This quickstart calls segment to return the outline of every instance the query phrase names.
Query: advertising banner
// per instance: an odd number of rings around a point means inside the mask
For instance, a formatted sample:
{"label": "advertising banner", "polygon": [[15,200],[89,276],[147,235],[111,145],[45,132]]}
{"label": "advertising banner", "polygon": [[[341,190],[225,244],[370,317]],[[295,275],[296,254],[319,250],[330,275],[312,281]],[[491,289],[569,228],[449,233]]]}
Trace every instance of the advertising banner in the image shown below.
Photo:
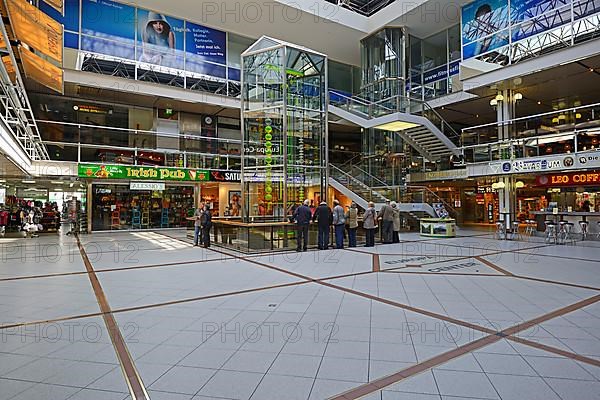
{"label": "advertising banner", "polygon": [[137,9],[138,30],[137,41],[138,50],[137,55],[140,62],[183,70],[184,66],[184,21],[151,11]]}
{"label": "advertising banner", "polygon": [[508,0],[478,0],[467,5],[462,8],[462,24],[463,58],[469,58],[508,44],[508,35],[509,11]]}
{"label": "advertising banner", "polygon": [[63,29],[62,25],[48,16],[39,9],[23,0],[8,0],[6,4],[8,8],[11,24],[17,39],[25,43],[42,53],[62,64],[63,56],[62,52],[63,48]]}
{"label": "advertising banner", "polygon": [[225,32],[208,28],[194,23],[186,22],[186,31],[185,38],[186,44],[185,48],[186,52],[186,70],[201,73],[206,73],[207,66],[206,61],[221,64],[226,64],[226,36]]}
{"label": "advertising banner", "polygon": [[78,164],[78,176],[83,178],[98,179],[120,179],[143,180],[166,181],[197,181],[195,182],[209,181],[210,177],[210,173],[206,170],[164,167],[125,166],[121,165],[97,164]]}
{"label": "advertising banner", "polygon": [[570,22],[571,14],[570,0],[516,0],[511,2],[510,16],[512,28],[512,40],[517,41],[542,32],[547,31]]}
{"label": "advertising banner", "polygon": [[26,49],[21,47],[19,51],[24,72],[26,76],[51,89],[59,93],[63,94],[64,90],[63,73],[62,69]]}
{"label": "advertising banner", "polygon": [[108,55],[121,58],[135,60],[135,8],[131,6],[107,0],[82,0],[82,50],[90,51],[95,53]]}

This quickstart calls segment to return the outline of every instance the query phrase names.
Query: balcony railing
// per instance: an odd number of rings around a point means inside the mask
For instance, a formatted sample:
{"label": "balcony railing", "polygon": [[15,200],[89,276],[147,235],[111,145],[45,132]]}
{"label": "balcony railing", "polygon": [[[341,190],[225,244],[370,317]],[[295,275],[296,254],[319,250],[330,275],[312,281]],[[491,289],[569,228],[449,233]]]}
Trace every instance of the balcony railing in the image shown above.
{"label": "balcony railing", "polygon": [[[463,150],[466,162],[483,162],[497,160],[521,158],[557,154],[565,154],[592,150],[600,148],[600,103],[582,106],[514,119],[499,123],[491,123],[463,129]],[[498,140],[499,136],[512,138],[507,140]]]}
{"label": "balcony railing", "polygon": [[241,140],[236,140],[202,136],[198,133],[172,133],[72,123],[39,120],[38,123],[43,134],[44,142],[48,149],[51,160],[82,162],[98,162],[131,165],[148,165],[197,168],[240,169],[241,161]]}

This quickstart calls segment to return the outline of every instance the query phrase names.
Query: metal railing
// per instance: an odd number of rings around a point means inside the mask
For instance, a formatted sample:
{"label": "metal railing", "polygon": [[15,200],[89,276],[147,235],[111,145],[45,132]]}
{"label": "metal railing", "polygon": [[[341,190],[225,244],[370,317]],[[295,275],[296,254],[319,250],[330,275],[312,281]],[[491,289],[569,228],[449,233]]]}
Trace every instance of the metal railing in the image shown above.
{"label": "metal railing", "polygon": [[101,162],[130,165],[149,165],[198,168],[241,169],[241,140],[227,139],[203,136],[196,133],[171,133],[147,130],[138,130],[114,127],[52,121],[38,120],[38,124],[43,128],[46,145],[50,151],[50,158],[63,161],[90,162]]}
{"label": "metal railing", "polygon": [[[507,121],[485,124],[463,129],[463,145],[462,149],[466,162],[483,162],[496,160],[513,159],[556,154],[566,154],[592,150],[600,148],[600,103],[592,104],[512,119]],[[505,140],[498,140],[499,136],[512,138]]]}
{"label": "metal railing", "polygon": [[353,113],[366,119],[371,119],[395,113],[405,113],[419,115],[425,117],[441,131],[445,135],[457,145],[460,143],[461,135],[448,124],[439,113],[432,108],[427,102],[404,96],[393,96],[373,102],[359,96],[349,96],[333,91],[337,99],[334,100],[330,98],[330,104],[341,108],[349,112]]}
{"label": "metal railing", "polygon": [[[16,141],[30,160],[48,160],[48,155],[47,150],[42,142],[38,128],[19,70],[19,65],[16,61],[9,36],[6,29],[4,22],[0,22],[0,35],[3,42],[6,46],[4,50],[3,59],[6,58],[5,62],[0,63],[0,117],[5,123],[8,129],[14,137]],[[14,70],[11,75],[7,69],[7,65],[11,65]]]}

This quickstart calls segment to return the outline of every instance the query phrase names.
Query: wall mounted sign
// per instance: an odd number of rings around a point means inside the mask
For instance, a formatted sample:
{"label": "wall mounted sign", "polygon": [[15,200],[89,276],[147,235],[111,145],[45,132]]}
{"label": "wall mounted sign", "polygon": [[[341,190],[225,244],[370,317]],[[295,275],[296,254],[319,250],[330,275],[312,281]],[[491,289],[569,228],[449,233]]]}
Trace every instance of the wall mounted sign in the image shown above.
{"label": "wall mounted sign", "polygon": [[135,190],[156,191],[164,191],[165,189],[165,183],[163,182],[130,182],[130,190]]}
{"label": "wall mounted sign", "polygon": [[218,182],[241,182],[241,172],[237,171],[210,171],[210,180]]}
{"label": "wall mounted sign", "polygon": [[548,172],[575,169],[588,169],[600,167],[600,150],[589,151],[569,154],[550,155],[543,157],[536,157],[502,161],[495,161],[483,166],[477,164],[469,166],[469,176],[477,176],[522,173],[531,173]]}
{"label": "wall mounted sign", "polygon": [[559,186],[600,186],[600,171],[587,171],[585,172],[577,172],[553,174],[544,175],[536,177],[536,185],[550,187]]}
{"label": "wall mounted sign", "polygon": [[78,176],[83,178],[100,179],[120,179],[141,180],[178,181],[194,181],[201,182],[210,180],[210,174],[208,170],[178,168],[162,167],[128,166],[120,165],[98,164],[78,164]]}

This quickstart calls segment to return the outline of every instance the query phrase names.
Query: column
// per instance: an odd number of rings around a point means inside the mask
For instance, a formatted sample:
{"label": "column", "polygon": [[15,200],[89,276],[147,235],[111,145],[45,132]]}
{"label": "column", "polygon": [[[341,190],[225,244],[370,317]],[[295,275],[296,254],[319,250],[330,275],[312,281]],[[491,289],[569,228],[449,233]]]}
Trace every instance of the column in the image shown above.
{"label": "column", "polygon": [[[514,118],[515,114],[515,107],[514,90],[504,89],[506,90],[499,90],[496,98],[497,102],[498,141],[502,141],[509,140],[513,138],[511,125],[506,122]],[[510,213],[500,218],[508,218],[504,221],[507,229],[511,227],[512,221],[516,219],[515,211],[516,209],[516,195],[515,180],[512,174],[500,175],[499,182],[503,183],[503,188],[498,190],[500,213]],[[509,160],[512,159],[512,149],[510,149],[508,155]]]}

